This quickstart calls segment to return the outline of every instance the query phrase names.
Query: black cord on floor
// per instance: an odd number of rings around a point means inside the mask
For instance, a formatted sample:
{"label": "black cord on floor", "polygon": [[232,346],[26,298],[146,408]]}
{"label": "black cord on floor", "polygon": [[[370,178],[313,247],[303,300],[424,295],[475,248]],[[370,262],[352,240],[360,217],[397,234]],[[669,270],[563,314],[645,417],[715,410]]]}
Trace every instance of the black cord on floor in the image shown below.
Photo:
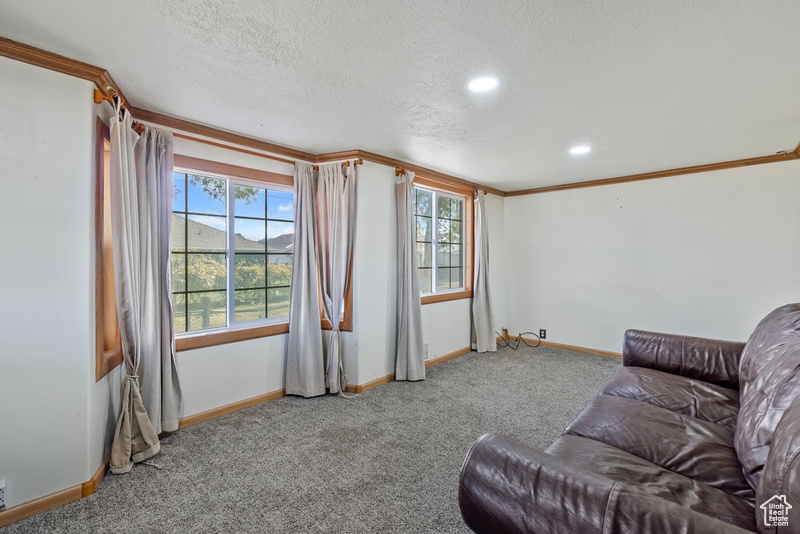
{"label": "black cord on floor", "polygon": [[[540,345],[541,341],[538,335],[532,332],[523,332],[518,335],[515,340],[517,345],[512,345],[512,340],[508,338],[504,338],[500,333],[496,332],[497,335],[503,339],[503,341],[498,342],[498,346],[503,347],[508,347],[513,350],[517,350],[521,343],[529,347],[536,347]],[[526,341],[523,337],[525,334],[529,334],[535,337],[538,342],[535,344],[531,344]]]}

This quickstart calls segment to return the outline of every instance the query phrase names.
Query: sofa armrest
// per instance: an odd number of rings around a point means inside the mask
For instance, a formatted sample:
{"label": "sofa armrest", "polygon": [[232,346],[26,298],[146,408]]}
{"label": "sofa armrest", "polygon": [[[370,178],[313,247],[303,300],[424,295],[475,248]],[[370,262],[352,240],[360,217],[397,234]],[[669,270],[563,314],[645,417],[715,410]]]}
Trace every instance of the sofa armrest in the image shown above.
{"label": "sofa armrest", "polygon": [[614,482],[605,477],[570,465],[551,455],[496,434],[486,434],[477,439],[468,453],[461,471],[459,485],[459,505],[464,522],[476,533],[506,532],[510,533],[579,532],[583,534],[602,531],[606,507]]}
{"label": "sofa armrest", "polygon": [[725,341],[635,330],[629,330],[625,333],[623,347],[623,365],[650,368],[701,380],[737,390],[739,389],[739,363],[745,343]]}
{"label": "sofa armrest", "polygon": [[464,522],[476,533],[519,533],[578,532],[582,534],[616,532],[624,533],[645,532],[660,533],[683,532],[702,532],[706,534],[743,534],[747,531],[721,520],[694,511],[639,489],[573,465],[556,457],[495,434],[487,434],[480,437],[471,448],[462,467],[459,484],[459,505]]}

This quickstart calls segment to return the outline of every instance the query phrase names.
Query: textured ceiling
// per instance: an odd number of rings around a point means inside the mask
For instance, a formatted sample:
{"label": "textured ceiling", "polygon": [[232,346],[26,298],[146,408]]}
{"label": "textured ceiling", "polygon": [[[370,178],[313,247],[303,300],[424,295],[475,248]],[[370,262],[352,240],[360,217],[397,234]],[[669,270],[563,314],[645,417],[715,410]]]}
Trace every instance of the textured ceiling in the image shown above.
{"label": "textured ceiling", "polygon": [[[170,0],[123,2],[116,0],[61,0],[57,2],[0,0],[0,36],[106,68],[133,105],[313,153],[365,149],[509,191],[765,155],[794,148],[800,141],[800,3],[796,0],[635,0],[569,2],[562,0],[455,1],[279,0]],[[478,74],[499,76],[501,86],[490,94],[469,94],[465,84]],[[595,147],[591,155],[571,157],[567,149],[582,142]]]}

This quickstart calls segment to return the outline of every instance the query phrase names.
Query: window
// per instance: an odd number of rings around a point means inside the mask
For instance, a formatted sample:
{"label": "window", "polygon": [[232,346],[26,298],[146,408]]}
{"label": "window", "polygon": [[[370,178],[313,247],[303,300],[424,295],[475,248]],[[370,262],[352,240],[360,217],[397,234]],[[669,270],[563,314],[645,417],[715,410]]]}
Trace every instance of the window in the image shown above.
{"label": "window", "polygon": [[284,322],[288,318],[294,227],[294,197],[292,189],[278,184],[259,184],[231,177],[222,177],[196,172],[177,170],[174,175],[174,201],[172,227],[172,275],[175,334]]}
{"label": "window", "polygon": [[437,188],[425,179],[415,178],[414,203],[419,280],[423,304],[471,296],[471,221],[472,201],[471,192],[445,191]]}
{"label": "window", "polygon": [[109,129],[98,116],[96,123],[95,172],[96,178],[95,201],[95,262],[96,354],[96,382],[122,362],[121,340],[116,305],[110,209],[110,134]]}

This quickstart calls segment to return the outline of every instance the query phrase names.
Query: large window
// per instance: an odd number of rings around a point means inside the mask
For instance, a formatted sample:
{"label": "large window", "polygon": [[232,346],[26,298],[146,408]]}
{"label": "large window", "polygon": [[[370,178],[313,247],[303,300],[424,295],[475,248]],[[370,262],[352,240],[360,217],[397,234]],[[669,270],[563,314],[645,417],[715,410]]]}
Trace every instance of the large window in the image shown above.
{"label": "large window", "polygon": [[420,289],[422,296],[446,293],[463,292],[469,289],[466,275],[467,257],[466,221],[468,213],[466,209],[467,197],[427,187],[415,186],[414,205],[416,228],[416,242],[418,261]]}
{"label": "large window", "polygon": [[174,173],[174,201],[172,227],[172,275],[175,334],[272,324],[286,321],[289,313],[289,304],[294,226],[294,196],[290,186],[259,184],[234,178],[179,170]]}

